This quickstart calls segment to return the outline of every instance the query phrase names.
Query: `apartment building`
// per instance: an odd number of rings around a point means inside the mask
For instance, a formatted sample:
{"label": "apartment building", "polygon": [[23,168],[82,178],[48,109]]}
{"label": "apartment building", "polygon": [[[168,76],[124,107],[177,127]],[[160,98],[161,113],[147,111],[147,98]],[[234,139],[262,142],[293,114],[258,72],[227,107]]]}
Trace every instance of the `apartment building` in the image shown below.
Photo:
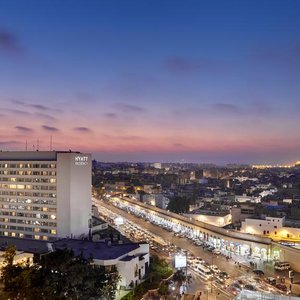
{"label": "apartment building", "polygon": [[89,234],[89,220],[91,216],[91,155],[79,152],[47,151],[13,151],[11,152],[0,152],[0,237],[2,236],[42,240],[52,240],[57,238],[70,237],[78,237]]}

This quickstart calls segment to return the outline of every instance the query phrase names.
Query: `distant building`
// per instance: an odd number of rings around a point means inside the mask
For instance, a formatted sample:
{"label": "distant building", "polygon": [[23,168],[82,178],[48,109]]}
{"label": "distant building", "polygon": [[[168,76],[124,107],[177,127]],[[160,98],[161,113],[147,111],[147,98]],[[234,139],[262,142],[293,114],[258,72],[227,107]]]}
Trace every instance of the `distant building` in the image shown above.
{"label": "distant building", "polygon": [[247,218],[242,222],[241,231],[247,233],[258,235],[268,236],[275,240],[300,241],[300,228],[294,227],[285,227],[285,218],[283,217],[280,218],[276,217],[266,217],[261,219],[257,218]]}
{"label": "distant building", "polygon": [[223,227],[231,223],[232,219],[231,216],[232,215],[228,212],[209,211],[205,210],[198,209],[194,211],[189,213],[184,214],[184,216],[209,224],[220,227]]}
{"label": "distant building", "polygon": [[51,240],[63,237],[80,237],[88,234],[89,230],[89,220],[91,216],[91,155],[86,153],[74,152],[50,151],[17,151],[13,152],[0,152],[0,236],[14,237],[41,240]]}
{"label": "distant building", "polygon": [[152,167],[153,167],[157,169],[162,169],[162,164],[158,162],[154,163],[153,162]]}
{"label": "distant building", "polygon": [[242,203],[248,202],[253,203],[259,203],[261,202],[261,198],[259,197],[250,196],[244,195],[236,195],[235,198],[235,202]]}
{"label": "distant building", "polygon": [[155,206],[162,209],[166,209],[168,206],[170,201],[169,198],[168,198],[161,194],[146,194],[142,196],[142,202],[150,205]]}

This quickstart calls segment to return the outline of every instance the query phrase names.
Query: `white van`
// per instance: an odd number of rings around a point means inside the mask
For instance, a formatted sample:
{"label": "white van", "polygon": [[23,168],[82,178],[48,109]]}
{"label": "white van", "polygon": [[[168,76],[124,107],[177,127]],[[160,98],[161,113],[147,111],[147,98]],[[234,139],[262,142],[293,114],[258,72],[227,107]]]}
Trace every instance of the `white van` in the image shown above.
{"label": "white van", "polygon": [[212,278],[213,276],[213,274],[210,269],[206,267],[201,264],[198,264],[197,269],[197,271],[201,277],[202,276],[204,279],[208,280]]}
{"label": "white van", "polygon": [[287,262],[276,262],[274,266],[274,269],[277,270],[281,271],[284,270],[289,270],[291,267],[289,263]]}

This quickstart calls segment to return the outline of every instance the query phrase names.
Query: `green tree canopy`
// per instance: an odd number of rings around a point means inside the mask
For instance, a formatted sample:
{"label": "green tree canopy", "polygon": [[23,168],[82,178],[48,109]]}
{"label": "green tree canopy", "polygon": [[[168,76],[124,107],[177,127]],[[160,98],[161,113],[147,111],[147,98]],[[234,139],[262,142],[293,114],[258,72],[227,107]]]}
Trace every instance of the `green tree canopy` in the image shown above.
{"label": "green tree canopy", "polygon": [[82,300],[89,299],[105,299],[110,300],[115,298],[115,293],[119,279],[120,278],[115,267],[108,271],[103,267],[96,266],[91,263],[92,259],[85,259],[83,255],[75,256],[73,251],[67,249],[61,250],[57,250],[42,257],[40,264],[31,266],[27,265],[17,265],[13,264],[13,259],[15,255],[15,248],[8,247],[5,254],[4,266],[2,270],[2,276],[4,284],[5,298],[31,299],[33,300],[43,299],[47,300],[58,299],[66,300],[69,299],[78,299]]}

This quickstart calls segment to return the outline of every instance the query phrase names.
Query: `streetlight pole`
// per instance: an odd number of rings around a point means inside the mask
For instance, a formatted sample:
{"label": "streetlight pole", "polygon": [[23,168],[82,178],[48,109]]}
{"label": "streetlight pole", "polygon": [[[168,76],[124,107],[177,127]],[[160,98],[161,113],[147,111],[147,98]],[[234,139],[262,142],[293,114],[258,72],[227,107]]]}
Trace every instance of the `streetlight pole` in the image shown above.
{"label": "streetlight pole", "polygon": [[185,275],[186,281],[186,291],[187,293],[188,285],[188,276],[187,278],[188,272],[187,273],[188,269],[188,259],[187,252],[189,251],[185,250],[186,262],[186,266],[185,270],[186,272],[185,273],[186,277]]}

